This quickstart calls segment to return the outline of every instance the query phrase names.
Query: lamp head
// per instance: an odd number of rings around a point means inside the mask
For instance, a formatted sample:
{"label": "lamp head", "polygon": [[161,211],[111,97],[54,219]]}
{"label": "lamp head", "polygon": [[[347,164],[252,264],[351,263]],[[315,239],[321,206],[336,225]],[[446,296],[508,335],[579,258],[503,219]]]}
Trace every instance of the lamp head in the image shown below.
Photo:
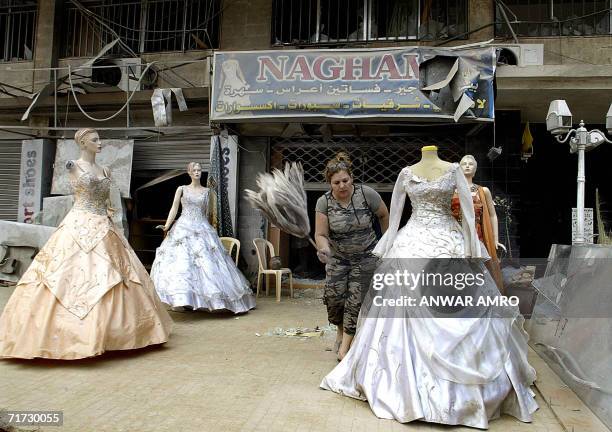
{"label": "lamp head", "polygon": [[550,103],[546,119],[547,130],[554,135],[560,135],[569,132],[572,127],[572,115],[565,100],[555,100]]}
{"label": "lamp head", "polygon": [[607,113],[606,118],[606,128],[608,132],[608,133],[612,135],[612,102]]}

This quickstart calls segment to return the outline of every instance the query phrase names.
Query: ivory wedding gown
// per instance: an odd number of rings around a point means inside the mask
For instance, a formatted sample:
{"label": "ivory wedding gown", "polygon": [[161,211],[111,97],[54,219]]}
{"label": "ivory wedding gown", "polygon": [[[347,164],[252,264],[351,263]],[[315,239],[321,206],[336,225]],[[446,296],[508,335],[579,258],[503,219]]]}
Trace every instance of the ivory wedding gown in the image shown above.
{"label": "ivory wedding gown", "polygon": [[183,185],[181,199],[182,213],[157,251],[151,271],[151,275],[162,302],[174,307],[188,306],[192,308],[210,311],[227,310],[237,313],[243,313],[255,307],[255,300],[248,282],[224,248],[214,228],[207,222],[206,215],[210,190],[206,188],[201,192]]}
{"label": "ivory wedding gown", "polygon": [[[351,397],[367,401],[376,416],[401,422],[417,420],[454,425],[487,428],[489,420],[506,413],[528,423],[537,406],[530,386],[535,379],[535,371],[527,362],[527,335],[523,329],[523,319],[516,307],[478,309],[476,314],[457,318],[458,314],[449,317],[428,307],[370,307],[374,290],[370,290],[360,314],[356,335],[348,354],[322,381],[321,387]],[[383,257],[381,268],[390,263],[392,268],[414,272],[429,268],[444,268],[449,260],[474,263],[485,276],[485,283],[477,293],[492,297],[500,296],[494,282],[481,260],[463,260],[462,257],[482,257],[481,246],[475,231],[472,200],[465,177],[457,163],[439,178],[431,182],[414,175],[409,167],[402,169],[393,191],[389,228],[373,252]],[[451,201],[455,187],[458,191],[463,215],[461,226],[451,214]],[[411,199],[413,210],[409,222],[398,232],[406,195]],[[427,291],[421,286],[409,293],[415,298]],[[398,293],[396,288],[391,288],[385,293],[392,298]]]}
{"label": "ivory wedding gown", "polygon": [[0,357],[67,359],[76,359],[98,355],[108,350],[126,350],[167,342],[172,321],[158,297],[148,274],[120,230],[116,228],[107,215],[107,204],[111,181],[105,169],[103,179],[83,171],[72,184],[75,198],[74,206],[42,249],[19,281],[0,318]]}

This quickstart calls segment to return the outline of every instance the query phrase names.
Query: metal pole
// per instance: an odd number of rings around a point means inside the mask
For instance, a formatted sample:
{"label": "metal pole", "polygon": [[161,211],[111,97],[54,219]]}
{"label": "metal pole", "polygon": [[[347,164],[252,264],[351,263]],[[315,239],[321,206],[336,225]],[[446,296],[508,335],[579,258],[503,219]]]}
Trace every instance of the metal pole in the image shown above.
{"label": "metal pole", "polygon": [[184,0],[183,6],[184,6],[183,15],[182,34],[181,51],[185,53],[186,47],[186,40],[187,20],[187,12],[188,2]]}
{"label": "metal pole", "polygon": [[576,137],[577,144],[578,162],[577,189],[577,234],[574,244],[585,244],[584,227],[584,202],[585,194],[584,196],[585,188],[585,162],[584,158],[588,135],[584,122],[581,119],[580,126],[577,130]]}
{"label": "metal pole", "polygon": [[57,99],[57,69],[54,69],[53,72],[54,92],[54,127],[57,127]]}
{"label": "metal pole", "polygon": [[585,146],[578,144],[578,166],[577,189],[577,234],[575,244],[585,244],[584,231],[584,198],[585,176],[585,165],[584,160]]}
{"label": "metal pole", "polygon": [[125,70],[123,71],[126,81],[126,93],[125,91],[126,97],[126,127],[129,128],[130,126],[130,97],[129,99],[130,93],[130,81],[129,72],[130,70],[128,65],[125,65]]}
{"label": "metal pole", "polygon": [[[317,11],[316,28],[315,39],[315,43],[319,43],[320,39],[320,35],[321,17],[321,0],[317,0]],[[326,29],[328,33],[330,32]]]}

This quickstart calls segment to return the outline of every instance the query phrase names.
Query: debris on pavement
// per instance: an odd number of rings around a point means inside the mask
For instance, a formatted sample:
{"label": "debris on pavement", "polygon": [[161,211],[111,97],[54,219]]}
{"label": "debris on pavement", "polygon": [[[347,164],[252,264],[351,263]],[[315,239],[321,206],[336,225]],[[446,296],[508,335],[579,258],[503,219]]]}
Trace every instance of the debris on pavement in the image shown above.
{"label": "debris on pavement", "polygon": [[302,338],[309,338],[320,337],[329,332],[335,331],[335,325],[333,330],[331,324],[323,327],[317,326],[313,328],[300,327],[290,328],[285,329],[281,327],[277,327],[266,332],[265,336],[295,337]]}

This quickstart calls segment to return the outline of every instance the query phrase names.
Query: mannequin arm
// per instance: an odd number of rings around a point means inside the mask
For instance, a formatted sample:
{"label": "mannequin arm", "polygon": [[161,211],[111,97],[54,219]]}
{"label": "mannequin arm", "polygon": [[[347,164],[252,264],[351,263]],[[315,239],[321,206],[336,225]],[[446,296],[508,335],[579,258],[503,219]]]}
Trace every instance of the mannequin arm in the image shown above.
{"label": "mannequin arm", "polygon": [[327,263],[329,257],[331,257],[331,251],[329,241],[329,223],[327,215],[323,213],[317,211],[315,214],[315,240],[317,247],[317,255],[319,259],[322,263]]}
{"label": "mannequin arm", "polygon": [[166,222],[163,228],[164,231],[168,231],[173,223],[177,213],[180,205],[180,201],[182,194],[182,186],[177,188],[172,206]]}
{"label": "mannequin arm", "polygon": [[486,187],[482,187],[483,190],[491,222],[493,232],[494,240],[496,247],[502,247],[505,251],[505,246],[499,242],[498,225],[498,219],[496,213],[494,204],[490,190]]}
{"label": "mannequin arm", "polygon": [[474,257],[472,258],[481,257],[480,243],[475,228],[475,214],[473,202],[470,190],[464,174],[459,165],[457,163],[456,174],[456,187],[461,209],[463,235],[464,235],[465,252],[466,258]]}

